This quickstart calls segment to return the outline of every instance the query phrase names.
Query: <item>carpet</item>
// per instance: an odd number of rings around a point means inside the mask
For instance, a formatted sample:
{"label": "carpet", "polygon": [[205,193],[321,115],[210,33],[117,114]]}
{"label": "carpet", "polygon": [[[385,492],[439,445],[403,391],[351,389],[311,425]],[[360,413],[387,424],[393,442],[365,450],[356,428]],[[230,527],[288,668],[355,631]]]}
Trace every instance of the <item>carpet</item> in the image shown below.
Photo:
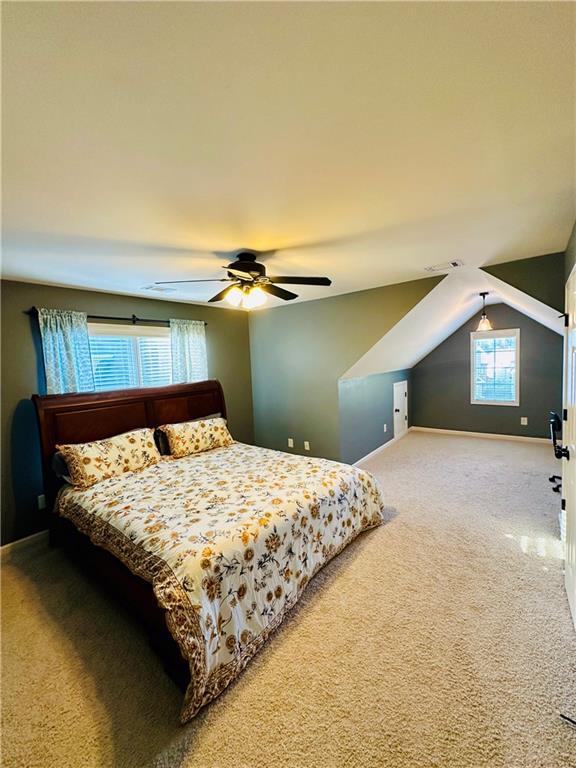
{"label": "carpet", "polygon": [[364,463],[381,481],[389,507],[387,524],[364,534],[316,576],[296,608],[235,683],[185,727],[178,724],[181,694],[166,676],[140,630],[59,552],[39,542],[4,557],[2,571],[2,765],[6,768],[83,768],[106,766],[172,768],[357,768],[483,768],[550,768],[576,766],[576,730],[561,720],[560,711],[576,717],[576,639],[564,591],[558,520],[559,496],[552,493],[546,476],[558,467],[546,445],[410,432],[405,438]]}

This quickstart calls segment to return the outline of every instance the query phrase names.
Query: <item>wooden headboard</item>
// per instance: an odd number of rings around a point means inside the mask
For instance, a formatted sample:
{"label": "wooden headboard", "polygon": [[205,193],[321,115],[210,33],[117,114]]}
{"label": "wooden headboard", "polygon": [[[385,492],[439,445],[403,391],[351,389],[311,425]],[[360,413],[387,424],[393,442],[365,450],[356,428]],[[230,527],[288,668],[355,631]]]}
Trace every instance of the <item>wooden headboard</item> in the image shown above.
{"label": "wooden headboard", "polygon": [[57,492],[62,483],[52,470],[52,461],[57,444],[80,443],[107,438],[134,429],[145,427],[156,427],[162,424],[186,421],[216,413],[226,417],[226,409],[223,391],[219,381],[209,380],[192,384],[184,384],[155,388],[118,390],[105,392],[38,396],[32,397],[37,413],[39,425],[45,493],[49,508],[51,508]]}

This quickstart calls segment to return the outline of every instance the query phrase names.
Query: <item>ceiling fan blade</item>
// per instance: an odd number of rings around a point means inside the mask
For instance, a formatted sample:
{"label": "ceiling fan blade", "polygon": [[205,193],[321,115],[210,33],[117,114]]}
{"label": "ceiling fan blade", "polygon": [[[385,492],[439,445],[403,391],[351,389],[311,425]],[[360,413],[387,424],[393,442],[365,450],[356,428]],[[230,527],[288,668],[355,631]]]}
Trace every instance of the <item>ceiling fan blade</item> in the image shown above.
{"label": "ceiling fan blade", "polygon": [[209,303],[218,302],[224,299],[232,288],[236,286],[236,283],[228,286],[224,289],[211,298],[209,299]]}
{"label": "ceiling fan blade", "polygon": [[213,282],[226,282],[231,280],[231,278],[220,278],[216,279],[202,279],[186,280],[164,281],[157,281],[153,284],[158,285],[170,284],[185,283],[190,283]]}
{"label": "ceiling fan blade", "polygon": [[263,291],[284,300],[291,300],[297,298],[297,294],[291,292],[283,289],[271,284],[267,283],[263,283],[258,285]]}
{"label": "ceiling fan blade", "polygon": [[330,286],[332,282],[328,277],[313,277],[291,276],[269,276],[268,279],[275,284],[281,283],[286,284],[303,285],[307,285]]}
{"label": "ceiling fan blade", "polygon": [[253,281],[254,277],[250,273],[239,270],[226,266],[222,267],[230,273],[239,278],[246,281]]}

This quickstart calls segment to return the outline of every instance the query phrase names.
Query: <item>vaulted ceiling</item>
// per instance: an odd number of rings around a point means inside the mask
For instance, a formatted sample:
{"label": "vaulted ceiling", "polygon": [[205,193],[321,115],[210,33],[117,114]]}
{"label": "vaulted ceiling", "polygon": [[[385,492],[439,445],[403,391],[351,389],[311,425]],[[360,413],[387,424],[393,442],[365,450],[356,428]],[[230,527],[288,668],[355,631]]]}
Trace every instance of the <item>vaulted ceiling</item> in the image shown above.
{"label": "vaulted ceiling", "polygon": [[[301,288],[300,298],[309,299],[422,277],[425,266],[457,258],[474,267],[564,250],[575,217],[574,3],[226,3],[61,3],[5,3],[3,10],[3,133],[4,277],[147,295],[143,287],[156,280],[220,278],[227,251],[242,247],[277,251],[265,257],[269,273],[327,275],[333,279],[332,288]],[[219,288],[209,282],[165,295],[172,300],[204,301]]]}
{"label": "vaulted ceiling", "polygon": [[504,303],[560,335],[564,336],[564,319],[557,310],[502,280],[480,269],[472,267],[462,267],[451,272],[437,285],[353,365],[340,378],[358,378],[380,373],[407,369],[414,366],[482,308],[481,290],[488,293],[486,305]]}

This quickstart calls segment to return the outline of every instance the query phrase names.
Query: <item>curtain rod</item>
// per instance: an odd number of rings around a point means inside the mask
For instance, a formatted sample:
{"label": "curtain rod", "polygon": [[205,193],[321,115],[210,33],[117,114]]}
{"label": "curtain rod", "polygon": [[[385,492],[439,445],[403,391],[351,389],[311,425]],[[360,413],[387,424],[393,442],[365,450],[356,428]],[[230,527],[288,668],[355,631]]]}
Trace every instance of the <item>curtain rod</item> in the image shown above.
{"label": "curtain rod", "polygon": [[[87,316],[87,320],[111,320],[115,321],[128,322],[134,325],[141,323],[145,323],[164,324],[169,325],[170,320],[166,319],[141,318],[133,314],[129,317],[117,316],[95,315],[89,314]],[[29,315],[38,315],[38,308],[34,306],[31,309],[23,311]],[[204,322],[204,326],[208,326],[208,322]]]}

